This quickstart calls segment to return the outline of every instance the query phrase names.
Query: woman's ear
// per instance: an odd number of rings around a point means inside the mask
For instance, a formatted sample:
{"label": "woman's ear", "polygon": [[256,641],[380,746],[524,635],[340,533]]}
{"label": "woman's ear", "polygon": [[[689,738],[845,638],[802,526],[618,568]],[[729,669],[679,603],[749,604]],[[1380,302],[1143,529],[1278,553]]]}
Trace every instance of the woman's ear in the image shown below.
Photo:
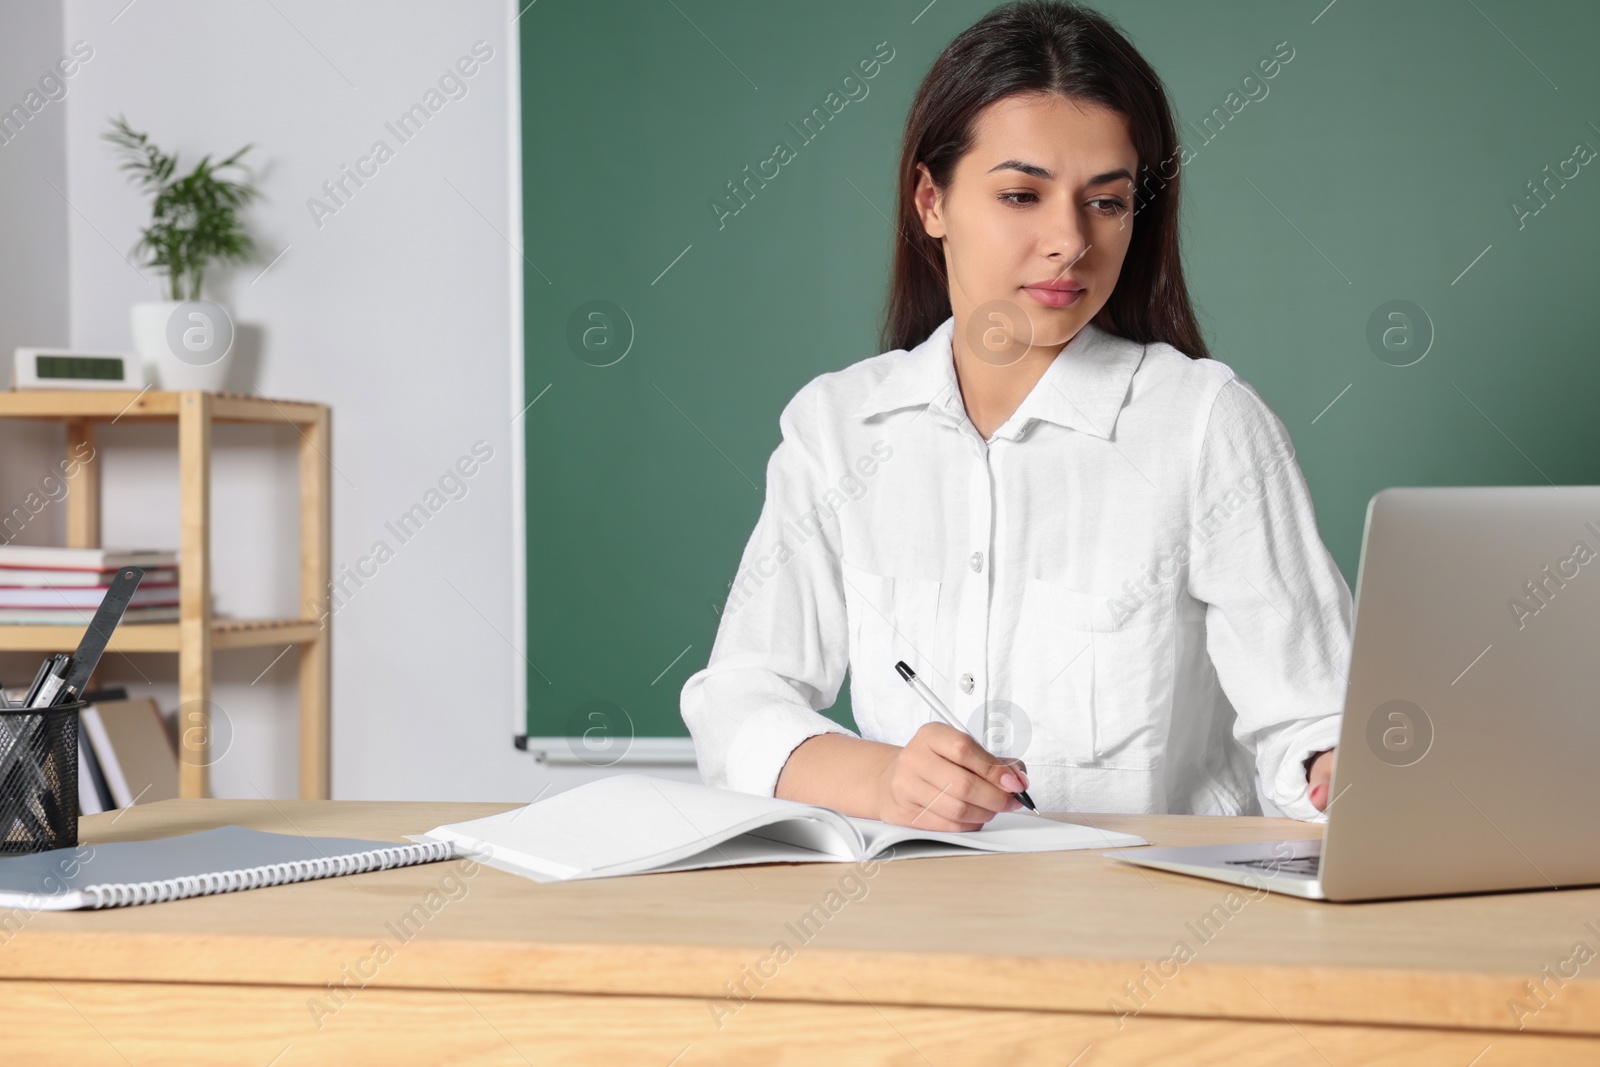
{"label": "woman's ear", "polygon": [[916,164],[917,182],[913,195],[913,202],[925,230],[930,237],[940,239],[947,236],[941,210],[942,205],[939,191],[932,181],[931,174],[926,164],[920,162]]}

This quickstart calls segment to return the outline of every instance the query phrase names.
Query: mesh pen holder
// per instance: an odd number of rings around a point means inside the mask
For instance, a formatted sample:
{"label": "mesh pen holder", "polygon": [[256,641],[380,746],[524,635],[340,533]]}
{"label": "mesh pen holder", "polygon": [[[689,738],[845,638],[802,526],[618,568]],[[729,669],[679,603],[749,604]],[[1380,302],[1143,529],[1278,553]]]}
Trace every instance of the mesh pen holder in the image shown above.
{"label": "mesh pen holder", "polygon": [[39,709],[0,709],[0,855],[38,852],[78,845],[79,796],[78,791],[78,749],[79,713],[86,702],[76,701]]}

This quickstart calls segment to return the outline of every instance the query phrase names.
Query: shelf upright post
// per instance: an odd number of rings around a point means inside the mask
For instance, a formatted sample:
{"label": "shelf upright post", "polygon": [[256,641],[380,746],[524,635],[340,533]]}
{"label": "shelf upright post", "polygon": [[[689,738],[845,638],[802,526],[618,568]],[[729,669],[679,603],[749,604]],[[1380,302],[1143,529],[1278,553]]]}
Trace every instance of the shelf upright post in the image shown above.
{"label": "shelf upright post", "polygon": [[328,799],[330,794],[330,644],[332,615],[329,588],[331,574],[330,513],[330,412],[325,406],[319,408],[315,419],[300,427],[300,618],[314,615],[322,621],[317,635],[299,646],[300,727],[299,754],[300,799]]}
{"label": "shelf upright post", "polygon": [[180,797],[199,798],[209,795],[209,767],[211,760],[212,626],[210,584],[210,497],[213,394],[197,391],[183,391],[179,407],[180,541],[179,572],[179,703]]}
{"label": "shelf upright post", "polygon": [[67,480],[66,540],[68,547],[79,548],[101,547],[101,469],[95,449],[95,424],[87,419],[71,419],[66,422],[67,468],[73,472]]}

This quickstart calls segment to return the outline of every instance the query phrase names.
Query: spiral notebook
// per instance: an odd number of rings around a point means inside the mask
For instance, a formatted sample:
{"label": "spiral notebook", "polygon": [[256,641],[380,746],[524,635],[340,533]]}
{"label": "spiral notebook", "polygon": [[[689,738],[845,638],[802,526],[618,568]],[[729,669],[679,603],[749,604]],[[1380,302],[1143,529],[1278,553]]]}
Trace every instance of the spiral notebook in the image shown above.
{"label": "spiral notebook", "polygon": [[449,843],[405,844],[366,840],[279,834],[233,825],[160,839],[88,845],[14,856],[0,856],[0,907],[46,912],[150,903],[358,873],[449,859],[454,853]]}

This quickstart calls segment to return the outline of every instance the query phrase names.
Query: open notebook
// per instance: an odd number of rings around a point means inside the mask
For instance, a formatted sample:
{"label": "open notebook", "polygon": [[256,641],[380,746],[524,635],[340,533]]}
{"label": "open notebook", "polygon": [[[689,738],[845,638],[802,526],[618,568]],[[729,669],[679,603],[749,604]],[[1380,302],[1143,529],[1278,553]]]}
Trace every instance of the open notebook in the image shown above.
{"label": "open notebook", "polygon": [[443,825],[410,840],[447,844],[489,866],[545,882],[774,862],[843,862],[914,857],[1033,852],[1145,845],[1144,838],[1014,812],[998,813],[982,830],[959,832],[929,831],[847,816],[827,808],[716,788],[679,780],[628,774],[596,780],[524,807],[480,819]]}
{"label": "open notebook", "polygon": [[141,904],[343,875],[452,858],[450,846],[438,843],[416,844],[279,834],[232,825],[160,839],[88,845],[0,858],[0,908],[50,911]]}

